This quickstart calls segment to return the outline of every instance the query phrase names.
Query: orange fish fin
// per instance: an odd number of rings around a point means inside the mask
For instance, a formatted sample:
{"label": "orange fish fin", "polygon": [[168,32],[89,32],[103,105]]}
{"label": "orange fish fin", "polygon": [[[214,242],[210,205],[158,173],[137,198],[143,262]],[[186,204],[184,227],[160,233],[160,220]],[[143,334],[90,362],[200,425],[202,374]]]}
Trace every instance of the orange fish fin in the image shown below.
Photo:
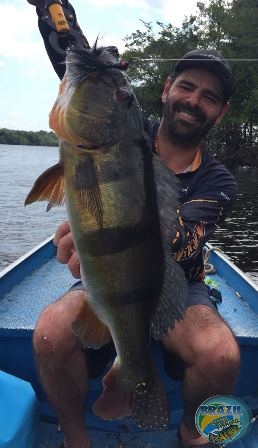
{"label": "orange fish fin", "polygon": [[88,303],[86,299],[82,304],[72,324],[72,328],[76,336],[78,336],[82,343],[83,347],[95,348],[96,349],[106,344],[111,340],[111,336],[110,332],[108,328],[96,315]]}
{"label": "orange fish fin", "polygon": [[64,201],[64,173],[63,166],[61,162],[51,167],[41,174],[35,182],[25,201],[25,205],[27,205],[37,201],[48,201],[52,206],[48,206],[48,210],[54,205],[63,205]]}
{"label": "orange fish fin", "polygon": [[80,199],[82,206],[88,210],[92,215],[95,219],[100,229],[103,227],[103,206],[99,184],[93,161],[91,157],[86,157],[85,160],[81,161],[76,165],[75,174],[74,181],[75,179],[75,187],[79,192]]}

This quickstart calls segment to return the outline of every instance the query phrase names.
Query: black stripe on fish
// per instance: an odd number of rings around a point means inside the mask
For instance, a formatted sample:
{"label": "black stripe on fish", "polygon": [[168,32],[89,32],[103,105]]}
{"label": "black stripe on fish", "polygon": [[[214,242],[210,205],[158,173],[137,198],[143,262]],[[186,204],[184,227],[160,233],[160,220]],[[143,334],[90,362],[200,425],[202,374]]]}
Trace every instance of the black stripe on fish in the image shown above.
{"label": "black stripe on fish", "polygon": [[87,233],[87,250],[90,256],[104,256],[118,253],[125,250],[152,240],[157,240],[156,230],[150,225],[144,225],[138,224],[134,226],[107,228]]}
{"label": "black stripe on fish", "polygon": [[128,66],[124,64],[117,61],[117,56],[114,52],[109,49],[113,47],[97,47],[97,39],[95,43],[91,49],[87,49],[83,47],[74,46],[67,51],[66,66],[66,74],[68,77],[70,82],[75,86],[80,84],[90,75],[94,73],[100,73],[106,70],[115,68],[121,70],[125,70]]}
{"label": "black stripe on fish", "polygon": [[103,207],[100,190],[92,158],[88,157],[76,164],[74,178],[75,189],[79,191],[79,195],[82,207],[87,209],[92,215],[95,219],[100,229],[102,229],[103,225]]}
{"label": "black stripe on fish", "polygon": [[105,161],[105,162],[99,165],[98,176],[98,181],[101,183],[107,183],[118,182],[123,180],[134,176],[135,174],[135,167],[131,165],[126,167],[121,167],[120,169],[120,165],[114,164],[114,161]]}
{"label": "black stripe on fish", "polygon": [[122,306],[137,303],[148,302],[151,310],[152,306],[152,300],[156,300],[157,295],[159,294],[160,286],[159,284],[152,284],[150,287],[145,289],[131,290],[125,292],[115,293],[111,293],[110,298],[106,296],[105,300],[112,305],[110,306]]}
{"label": "black stripe on fish", "polygon": [[[106,160],[103,162],[98,164],[98,171],[97,178],[100,183],[108,183],[117,182],[125,179],[131,177],[135,176],[136,169],[135,164],[129,164],[121,166],[116,161],[112,160]],[[153,173],[152,160],[153,156],[151,150],[148,140],[144,138],[133,140],[131,144],[140,147],[142,150],[142,158],[144,166],[143,170],[144,174],[144,180],[146,196],[151,198],[151,203],[155,204],[155,189],[153,181],[154,174]],[[81,145],[77,145],[77,147],[89,150],[99,148],[99,145],[95,147],[92,146],[87,148]],[[151,191],[151,196],[149,193],[151,179],[152,177],[152,181],[153,187]],[[146,173],[148,173],[148,181],[146,181]],[[144,161],[149,160],[148,164]]]}

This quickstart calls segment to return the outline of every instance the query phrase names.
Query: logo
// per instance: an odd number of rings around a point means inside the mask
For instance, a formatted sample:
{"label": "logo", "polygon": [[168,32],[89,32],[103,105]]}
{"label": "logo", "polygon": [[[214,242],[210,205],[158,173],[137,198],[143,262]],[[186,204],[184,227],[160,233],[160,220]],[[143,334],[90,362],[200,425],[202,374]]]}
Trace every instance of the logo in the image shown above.
{"label": "logo", "polygon": [[209,441],[215,443],[222,447],[234,441],[234,442],[245,436],[249,430],[252,424],[252,414],[250,409],[241,399],[230,396],[214,396],[201,404],[197,410],[195,417],[195,421],[196,427],[200,434],[205,437]]}

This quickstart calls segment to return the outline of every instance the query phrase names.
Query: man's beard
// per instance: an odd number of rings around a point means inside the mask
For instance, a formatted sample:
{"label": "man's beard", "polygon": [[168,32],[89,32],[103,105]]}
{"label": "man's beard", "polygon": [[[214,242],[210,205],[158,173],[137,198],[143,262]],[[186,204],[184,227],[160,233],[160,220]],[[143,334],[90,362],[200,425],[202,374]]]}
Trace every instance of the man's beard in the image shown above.
{"label": "man's beard", "polygon": [[[186,102],[175,102],[172,106],[171,100],[167,100],[164,106],[163,114],[162,131],[166,139],[172,143],[180,145],[192,147],[198,145],[215,123],[216,119],[208,120],[206,115],[202,112],[198,106],[192,107]],[[180,111],[188,113],[192,116],[198,120],[193,122],[192,122],[181,119],[177,112],[181,112]]]}

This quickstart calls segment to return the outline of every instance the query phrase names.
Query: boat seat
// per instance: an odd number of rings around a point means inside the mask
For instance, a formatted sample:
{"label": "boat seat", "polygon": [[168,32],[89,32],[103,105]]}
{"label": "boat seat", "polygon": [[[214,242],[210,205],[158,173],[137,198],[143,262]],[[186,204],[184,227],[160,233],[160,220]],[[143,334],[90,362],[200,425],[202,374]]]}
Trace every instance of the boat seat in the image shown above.
{"label": "boat seat", "polygon": [[9,292],[5,292],[0,298],[0,369],[31,383],[37,395],[38,399],[42,400],[45,395],[39,380],[34,364],[34,358],[32,344],[32,334],[39,316],[46,304],[53,302],[65,293],[75,281],[66,266],[59,263],[53,258],[37,269],[34,272],[12,288]]}
{"label": "boat seat", "polygon": [[38,318],[41,312],[48,303],[52,303],[63,295],[76,281],[72,276],[66,266],[58,262],[54,257],[23,280],[0,298],[0,337],[8,336],[19,337],[30,337],[34,329]]}
{"label": "boat seat", "polygon": [[240,346],[253,346],[258,344],[258,318],[257,314],[235,290],[229,287],[225,280],[220,275],[214,274],[206,277],[215,284],[217,289],[221,292],[222,298],[222,302],[217,305],[219,313],[228,324],[236,337]]}
{"label": "boat seat", "polygon": [[[51,303],[63,295],[76,281],[69,272],[66,265],[63,265],[53,258],[12,288],[10,292],[5,293],[0,299],[0,317],[1,321],[0,330],[0,338],[9,337],[31,337],[34,327],[41,312],[47,303]],[[238,340],[239,344],[254,345],[258,343],[258,322],[257,315],[244,300],[235,293],[219,275],[215,274],[209,276],[211,280],[217,284],[217,288],[221,291],[222,297],[222,303],[218,305],[218,309],[222,316],[228,323]]]}
{"label": "boat seat", "polygon": [[0,371],[0,444],[0,448],[31,448],[34,446],[39,426],[39,412],[38,403],[34,392],[30,384],[4,372]]}
{"label": "boat seat", "polygon": [[[38,269],[31,275],[28,276],[10,291],[3,295],[0,299],[0,316],[1,320],[0,333],[0,337],[9,336],[29,337],[32,333],[39,315],[47,303],[51,303],[63,295],[76,281],[72,276],[66,266],[60,264],[54,257]],[[258,339],[258,322],[257,315],[244,300],[235,293],[220,276],[214,274],[209,277],[217,284],[222,296],[222,303],[218,305],[218,309],[230,326],[240,343],[251,344],[257,343]]]}

